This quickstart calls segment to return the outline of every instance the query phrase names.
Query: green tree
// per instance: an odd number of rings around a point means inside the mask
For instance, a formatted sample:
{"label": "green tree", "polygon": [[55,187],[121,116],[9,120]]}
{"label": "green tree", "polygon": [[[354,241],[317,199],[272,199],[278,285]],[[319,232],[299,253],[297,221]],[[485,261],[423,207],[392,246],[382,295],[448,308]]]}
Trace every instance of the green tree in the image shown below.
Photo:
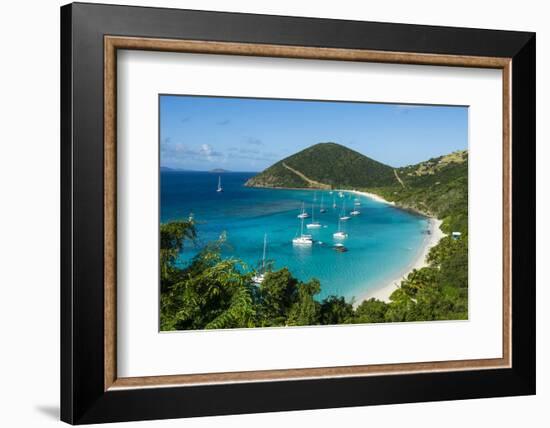
{"label": "green tree", "polygon": [[415,269],[410,273],[408,275],[406,279],[402,281],[401,288],[409,297],[413,298],[417,295],[419,291],[429,286],[431,286],[438,281],[438,276],[439,274],[437,268],[427,267],[419,269]]}
{"label": "green tree", "polygon": [[412,298],[401,288],[399,288],[394,291],[390,297],[390,303],[385,314],[385,321],[390,322],[402,322],[415,320],[416,304]]}
{"label": "green tree", "polygon": [[320,306],[320,322],[324,325],[333,325],[353,322],[353,305],[345,301],[344,297],[334,296],[330,296],[323,300]]}
{"label": "green tree", "polygon": [[244,267],[240,261],[232,258],[222,259],[220,255],[220,250],[225,240],[223,235],[219,241],[207,247],[196,256],[187,268],[180,270],[176,281],[167,288],[161,297],[161,330],[172,330],[222,328],[238,328],[255,326],[255,311],[251,286],[251,274],[242,274]]}
{"label": "green tree", "polygon": [[320,323],[320,304],[313,297],[320,292],[320,284],[318,280],[313,279],[306,283],[300,283],[298,286],[297,298],[290,309],[287,321],[287,325],[299,326],[312,325],[316,325]]}
{"label": "green tree", "polygon": [[197,236],[194,220],[188,220],[186,221],[180,221],[172,222],[160,225],[160,263],[161,289],[163,291],[175,281],[177,277],[178,271],[175,267],[175,263],[180,253],[183,249],[185,240],[195,242]]}
{"label": "green tree", "polygon": [[388,309],[388,305],[385,302],[372,298],[371,299],[365,300],[356,308],[355,312],[355,316],[354,323],[378,323],[385,322],[385,316]]}
{"label": "green tree", "polygon": [[297,298],[297,291],[298,280],[293,277],[286,267],[277,271],[271,272],[267,272],[259,290],[260,300],[260,312],[259,310],[260,323],[265,326],[280,326],[285,325],[289,310]]}

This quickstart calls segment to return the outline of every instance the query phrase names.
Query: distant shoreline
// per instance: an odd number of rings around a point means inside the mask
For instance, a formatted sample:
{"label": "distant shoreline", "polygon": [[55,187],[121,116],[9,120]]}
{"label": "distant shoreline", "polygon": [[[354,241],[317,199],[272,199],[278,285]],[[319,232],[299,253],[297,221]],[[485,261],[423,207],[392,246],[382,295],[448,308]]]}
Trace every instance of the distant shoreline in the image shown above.
{"label": "distant shoreline", "polygon": [[378,202],[383,203],[394,206],[398,208],[400,208],[395,203],[395,202],[388,201],[382,197],[373,193],[364,191],[350,190],[335,190],[338,192],[340,191],[345,192],[349,192],[353,194],[364,196],[374,200]]}
{"label": "distant shoreline", "polygon": [[423,241],[423,245],[416,258],[404,269],[396,276],[393,277],[390,281],[386,281],[380,286],[370,290],[360,296],[354,304],[355,307],[364,301],[373,298],[386,302],[390,302],[390,297],[393,292],[401,286],[401,282],[413,271],[428,266],[427,257],[431,248],[438,244],[441,239],[446,236],[440,228],[442,221],[434,218],[428,218],[430,235],[429,233]]}
{"label": "distant shoreline", "polygon": [[190,173],[213,174],[258,174],[258,171],[241,171],[225,170],[221,171],[211,170],[191,170],[175,169],[167,167],[160,167],[159,170],[162,173]]}

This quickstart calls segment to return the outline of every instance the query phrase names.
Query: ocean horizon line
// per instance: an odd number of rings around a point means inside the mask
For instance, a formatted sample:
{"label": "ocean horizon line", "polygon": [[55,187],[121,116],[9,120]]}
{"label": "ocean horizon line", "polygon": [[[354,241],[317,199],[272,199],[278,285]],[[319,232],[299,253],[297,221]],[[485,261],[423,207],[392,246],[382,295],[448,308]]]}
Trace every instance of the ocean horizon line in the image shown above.
{"label": "ocean horizon line", "polygon": [[262,171],[248,171],[234,170],[230,170],[216,171],[216,169],[208,170],[203,170],[183,169],[179,169],[171,167],[161,165],[160,168],[161,172],[188,172],[207,173],[214,174],[219,173],[217,174],[240,173],[249,173],[257,174]]}

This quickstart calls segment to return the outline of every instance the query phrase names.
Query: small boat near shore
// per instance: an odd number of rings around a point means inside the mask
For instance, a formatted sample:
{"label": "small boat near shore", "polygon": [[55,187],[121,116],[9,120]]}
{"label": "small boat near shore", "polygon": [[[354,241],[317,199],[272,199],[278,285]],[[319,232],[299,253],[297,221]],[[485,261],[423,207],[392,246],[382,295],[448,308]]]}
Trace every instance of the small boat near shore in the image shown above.
{"label": "small boat near shore", "polygon": [[324,196],[325,195],[321,194],[321,202],[319,212],[322,213],[326,213],[326,209],[324,207]]}
{"label": "small boat near shore", "polygon": [[343,231],[341,227],[341,220],[339,220],[338,225],[338,231],[333,234],[333,238],[338,239],[346,239],[348,236],[348,234]]}
{"label": "small boat near shore", "polygon": [[297,217],[301,219],[309,218],[309,214],[308,214],[305,209],[305,205],[303,202],[302,205],[301,212]]}
{"label": "small boat near shore", "polygon": [[339,220],[344,221],[346,221],[350,219],[350,218],[351,217],[346,215],[345,205],[345,201],[344,201],[342,206],[342,210],[340,214]]}
{"label": "small boat near shore", "polygon": [[322,227],[321,223],[317,221],[316,222],[314,216],[315,210],[314,205],[312,205],[312,220],[310,224],[309,222],[306,226],[307,229],[317,229]]}
{"label": "small boat near shore", "polygon": [[295,237],[292,241],[293,245],[300,246],[310,246],[313,244],[313,240],[312,235],[303,233],[303,225],[304,221],[303,217],[301,220],[301,224],[300,235]]}

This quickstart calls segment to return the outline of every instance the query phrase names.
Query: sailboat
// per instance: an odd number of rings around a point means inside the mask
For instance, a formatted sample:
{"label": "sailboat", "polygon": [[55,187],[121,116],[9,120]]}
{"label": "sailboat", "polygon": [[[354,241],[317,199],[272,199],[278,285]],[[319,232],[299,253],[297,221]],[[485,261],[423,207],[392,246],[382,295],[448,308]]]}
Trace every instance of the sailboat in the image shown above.
{"label": "sailboat", "polygon": [[361,213],[360,212],[356,207],[354,210],[350,212],[350,215],[353,216],[357,216]]}
{"label": "sailboat", "polygon": [[303,231],[304,220],[302,217],[301,222],[301,227],[300,236],[295,237],[292,241],[293,245],[302,246],[309,246],[313,244],[313,240],[311,235],[307,234],[304,234]]}
{"label": "sailboat", "polygon": [[348,234],[341,230],[341,221],[339,218],[338,227],[338,231],[333,234],[333,238],[338,239],[344,239],[348,237]]}
{"label": "sailboat", "polygon": [[354,206],[360,206],[361,204],[359,200],[359,199],[356,198],[354,201]]}
{"label": "sailboat", "polygon": [[216,192],[221,193],[219,192],[223,192],[223,189],[221,185],[221,176],[219,176],[218,185]]}
{"label": "sailboat", "polygon": [[335,196],[333,196],[333,202],[332,207],[335,208],[337,207],[336,200],[335,201]]}
{"label": "sailboat", "polygon": [[267,234],[264,234],[264,241],[263,250],[262,265],[260,271],[253,276],[252,281],[255,285],[260,285],[263,281],[265,279],[266,259],[267,236]]}
{"label": "sailboat", "polygon": [[350,217],[346,215],[345,206],[345,202],[344,200],[342,207],[342,211],[341,211],[339,219],[342,221],[346,221],[350,219]]}
{"label": "sailboat", "polygon": [[321,223],[317,221],[315,221],[314,216],[315,208],[314,210],[314,205],[312,205],[312,221],[306,225],[306,228],[311,229],[321,228]]}
{"label": "sailboat", "polygon": [[321,213],[325,213],[326,211],[326,209],[324,207],[324,194],[322,194],[321,197],[321,201],[320,208],[319,212]]}
{"label": "sailboat", "polygon": [[305,210],[305,205],[306,204],[302,203],[302,207],[301,212],[297,217],[301,219],[304,219],[309,217],[309,215]]}

